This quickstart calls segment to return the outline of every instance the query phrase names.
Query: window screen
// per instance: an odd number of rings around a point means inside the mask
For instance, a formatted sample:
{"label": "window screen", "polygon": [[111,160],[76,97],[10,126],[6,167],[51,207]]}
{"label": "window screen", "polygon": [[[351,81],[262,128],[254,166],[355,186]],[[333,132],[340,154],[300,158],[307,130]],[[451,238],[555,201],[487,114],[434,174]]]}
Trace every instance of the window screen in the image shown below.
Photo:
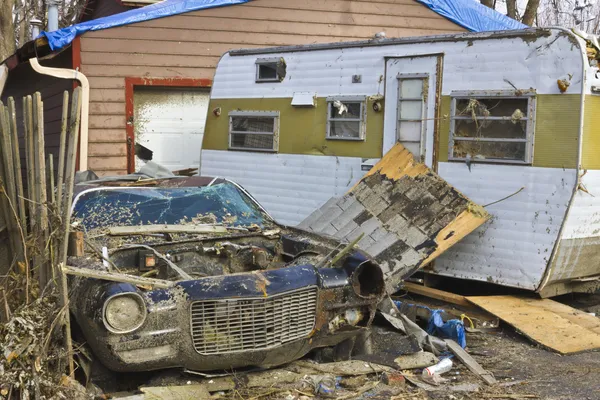
{"label": "window screen", "polygon": [[240,114],[230,115],[230,131],[229,148],[239,150],[270,151],[276,151],[276,138],[278,127],[278,117],[273,115],[249,114]]}
{"label": "window screen", "polygon": [[531,96],[521,97],[469,97],[453,99],[453,109],[450,148],[449,152],[450,158],[455,160],[468,159],[475,161],[518,163],[530,163],[532,156],[533,126],[534,115],[533,114],[535,97]]}

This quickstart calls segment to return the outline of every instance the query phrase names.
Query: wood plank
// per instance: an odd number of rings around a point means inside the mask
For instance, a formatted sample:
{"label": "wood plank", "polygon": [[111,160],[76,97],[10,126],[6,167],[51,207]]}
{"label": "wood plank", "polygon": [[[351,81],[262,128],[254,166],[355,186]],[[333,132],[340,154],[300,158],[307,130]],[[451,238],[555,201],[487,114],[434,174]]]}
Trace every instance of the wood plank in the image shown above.
{"label": "wood plank", "polygon": [[205,225],[153,225],[148,225],[129,227],[130,226],[114,227],[108,228],[108,234],[117,236],[118,235],[153,234],[154,233],[226,233],[227,229],[223,226]]}
{"label": "wood plank", "polygon": [[140,277],[126,274],[114,273],[107,271],[95,270],[84,268],[63,265],[62,270],[65,273],[69,275],[117,282],[130,283],[135,285],[150,286],[157,288],[170,288],[176,284],[173,282],[157,279]]}
{"label": "wood plank", "polygon": [[[123,89],[125,86],[125,81],[123,77],[92,77],[88,79],[90,84],[90,89]],[[129,44],[127,52],[132,52],[134,48],[136,42],[128,42]],[[90,45],[89,41],[96,40],[103,42],[106,40],[91,39],[88,41],[86,41],[86,51],[90,51]],[[110,48],[102,50],[104,52],[109,52],[112,50]],[[153,43],[147,43],[151,45]]]}
{"label": "wood plank", "polygon": [[122,129],[89,129],[88,133],[89,143],[111,143],[115,142],[118,143],[126,141],[126,132],[124,128]]}
{"label": "wood plank", "polygon": [[[426,7],[414,2],[411,4],[397,4],[361,1],[328,0],[326,3],[320,0],[298,0],[291,2],[272,0],[260,0],[248,3],[243,7],[264,7],[276,9],[297,10],[313,10],[343,12],[349,12],[358,14],[387,15],[399,16],[403,15],[412,16],[420,16],[424,17],[430,15],[434,18],[437,14]],[[194,12],[199,14],[199,11]]]}
{"label": "wood plank", "polygon": [[190,56],[170,55],[167,57],[163,55],[136,53],[138,52],[124,53],[110,53],[82,52],[81,55],[83,65],[127,65],[146,66],[179,67],[208,68],[215,67],[221,56],[212,56],[198,55],[191,57]]}
{"label": "wood plank", "polygon": [[91,128],[104,129],[125,128],[126,124],[125,116],[105,115],[90,115],[89,120],[89,127]]}
{"label": "wood plank", "polygon": [[472,308],[472,304],[463,296],[433,288],[427,287],[410,282],[404,282],[404,288],[411,293],[417,294],[435,299],[462,306]]}
{"label": "wood plank", "polygon": [[[199,54],[207,56],[220,56],[229,50],[241,48],[240,43],[234,43],[196,42],[185,42],[160,40],[150,41],[125,38],[113,39],[99,39],[86,36],[82,38],[83,43],[82,47],[87,52],[126,53],[137,53],[167,55],[190,55],[195,56]],[[90,85],[92,88],[97,87],[105,88],[124,87],[124,82],[123,78],[115,77],[108,77],[106,78],[94,78],[90,79]],[[242,47],[249,48],[257,48],[264,47],[264,44],[246,44]],[[95,81],[99,79],[106,79],[106,81]],[[228,38],[222,38],[225,42]]]}
{"label": "wood plank", "polygon": [[[110,76],[117,74],[124,76],[143,76],[157,78],[171,78],[169,77],[184,78],[213,79],[215,68],[169,67],[171,68],[140,66],[116,66],[108,68],[104,66],[89,65],[85,67],[85,74],[91,76]],[[90,92],[90,100],[96,102],[105,100],[112,102],[125,102],[125,91],[122,89],[97,89]]]}
{"label": "wood plank", "polygon": [[125,103],[113,102],[96,102],[94,103],[90,103],[90,114],[97,115],[125,115]]}
{"label": "wood plank", "polygon": [[[112,102],[125,103],[125,91],[122,89],[96,89],[90,91],[90,102]],[[86,67],[84,73],[90,76],[98,76],[102,74],[101,71],[102,69],[106,70],[106,67]],[[90,73],[91,72],[98,72],[98,74]]]}
{"label": "wood plank", "polygon": [[127,147],[125,141],[120,142],[122,143],[99,143],[89,142],[88,148],[89,156],[102,156],[106,155],[115,156],[127,156]]}
{"label": "wood plank", "polygon": [[[309,20],[299,22],[274,20],[256,22],[256,20],[248,19],[243,15],[238,18],[230,17],[225,21],[221,18],[206,17],[202,14],[197,16],[180,15],[168,18],[163,18],[142,22],[135,25],[139,27],[183,29],[220,32],[230,30],[230,26],[235,26],[237,32],[261,33],[282,33],[303,35],[308,34],[322,36],[341,36],[357,38],[371,38],[375,33],[384,30],[388,37],[406,36],[403,32],[410,28],[422,36],[449,32],[442,21],[434,20],[426,27],[420,26],[418,22],[423,23],[428,19],[423,19],[410,23],[408,18],[398,18],[397,21],[403,21],[403,24],[386,25],[380,22],[370,26],[350,24],[343,24],[339,22],[319,23]],[[294,12],[287,12],[282,15],[294,15]],[[438,23],[437,28],[434,23]]]}
{"label": "wood plank", "polygon": [[539,299],[511,296],[476,296],[467,298],[467,300],[493,314],[512,326],[524,335],[545,347],[563,354],[570,354],[590,350],[600,349],[600,336],[597,325],[588,318],[584,317],[576,310],[564,305],[556,305],[554,301],[547,299]]}
{"label": "wood plank", "polygon": [[[329,9],[329,2],[321,9],[288,9],[283,9],[279,6],[275,7],[268,7],[262,6],[261,2],[255,3],[253,7],[246,7],[237,9],[217,8],[193,12],[185,15],[203,17],[238,18],[267,21],[311,22],[329,24],[341,24],[361,26],[376,26],[381,25],[393,27],[414,27],[424,29],[430,28],[437,29],[447,28],[451,30],[462,30],[459,26],[448,20],[416,4],[413,0],[409,0],[409,7],[402,7],[401,14],[370,14],[347,11],[342,9],[336,10]],[[389,7],[381,3],[379,7]],[[380,12],[380,8],[375,11]]]}
{"label": "wood plank", "polygon": [[488,385],[492,385],[497,383],[497,382],[492,373],[487,371],[469,354],[455,341],[450,339],[444,340],[454,355],[472,372],[477,375],[485,381]]}
{"label": "wood plank", "polygon": [[89,169],[93,170],[98,173],[100,171],[101,171],[127,170],[127,158],[123,156],[117,157],[108,156],[98,157],[93,157],[89,157],[88,164],[89,162]]}

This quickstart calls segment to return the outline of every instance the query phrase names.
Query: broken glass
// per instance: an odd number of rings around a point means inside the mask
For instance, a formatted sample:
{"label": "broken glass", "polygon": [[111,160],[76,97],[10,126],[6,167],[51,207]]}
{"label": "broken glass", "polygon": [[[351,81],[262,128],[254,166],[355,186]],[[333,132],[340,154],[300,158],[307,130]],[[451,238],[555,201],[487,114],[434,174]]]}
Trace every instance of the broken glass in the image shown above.
{"label": "broken glass", "polygon": [[209,215],[213,216],[211,222],[238,227],[247,227],[256,225],[263,228],[269,219],[255,202],[233,184],[226,182],[211,186],[203,187],[163,188],[106,188],[84,192],[77,198],[73,208],[73,218],[80,220],[86,230],[119,226],[130,226],[156,224],[175,225],[205,223],[200,217]]}

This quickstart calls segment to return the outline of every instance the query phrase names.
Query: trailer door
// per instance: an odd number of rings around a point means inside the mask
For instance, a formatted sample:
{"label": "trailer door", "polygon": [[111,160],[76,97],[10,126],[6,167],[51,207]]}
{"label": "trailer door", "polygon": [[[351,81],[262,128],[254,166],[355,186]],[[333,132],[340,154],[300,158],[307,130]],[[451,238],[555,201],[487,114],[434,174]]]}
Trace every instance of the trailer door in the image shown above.
{"label": "trailer door", "polygon": [[437,141],[439,102],[440,98],[442,66],[442,54],[404,57],[391,57],[386,59],[384,144],[383,149],[384,155],[398,141],[414,154],[416,158],[435,170],[437,169],[437,161],[435,145]]}

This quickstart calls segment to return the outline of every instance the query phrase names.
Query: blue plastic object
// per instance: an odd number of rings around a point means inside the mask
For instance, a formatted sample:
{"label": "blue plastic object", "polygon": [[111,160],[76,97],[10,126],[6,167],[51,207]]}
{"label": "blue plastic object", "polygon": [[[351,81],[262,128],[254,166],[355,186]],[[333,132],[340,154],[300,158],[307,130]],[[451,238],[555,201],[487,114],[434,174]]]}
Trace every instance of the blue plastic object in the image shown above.
{"label": "blue plastic object", "polygon": [[483,5],[476,0],[416,0],[430,9],[463,27],[474,32],[525,29],[529,27],[492,9]]}
{"label": "blue plastic object", "polygon": [[441,316],[442,310],[432,310],[426,331],[431,335],[441,338],[451,339],[457,342],[462,348],[466,348],[466,337],[464,325],[459,319],[454,319],[444,322]]}
{"label": "blue plastic object", "polygon": [[394,300],[395,305],[401,312],[407,306],[420,308],[428,310],[430,314],[426,331],[430,335],[442,338],[452,339],[458,343],[462,348],[466,348],[466,335],[464,325],[462,321],[457,319],[454,319],[444,322],[441,315],[444,310],[435,310],[423,305],[418,305],[406,304],[404,307],[402,301]]}
{"label": "blue plastic object", "polygon": [[199,10],[246,3],[252,0],[167,0],[162,2],[153,4],[148,6],[101,18],[77,24],[54,31],[50,32],[43,31],[40,36],[45,36],[48,40],[50,48],[54,51],[68,45],[78,36],[89,31],[94,31],[116,27],[184,13]]}

